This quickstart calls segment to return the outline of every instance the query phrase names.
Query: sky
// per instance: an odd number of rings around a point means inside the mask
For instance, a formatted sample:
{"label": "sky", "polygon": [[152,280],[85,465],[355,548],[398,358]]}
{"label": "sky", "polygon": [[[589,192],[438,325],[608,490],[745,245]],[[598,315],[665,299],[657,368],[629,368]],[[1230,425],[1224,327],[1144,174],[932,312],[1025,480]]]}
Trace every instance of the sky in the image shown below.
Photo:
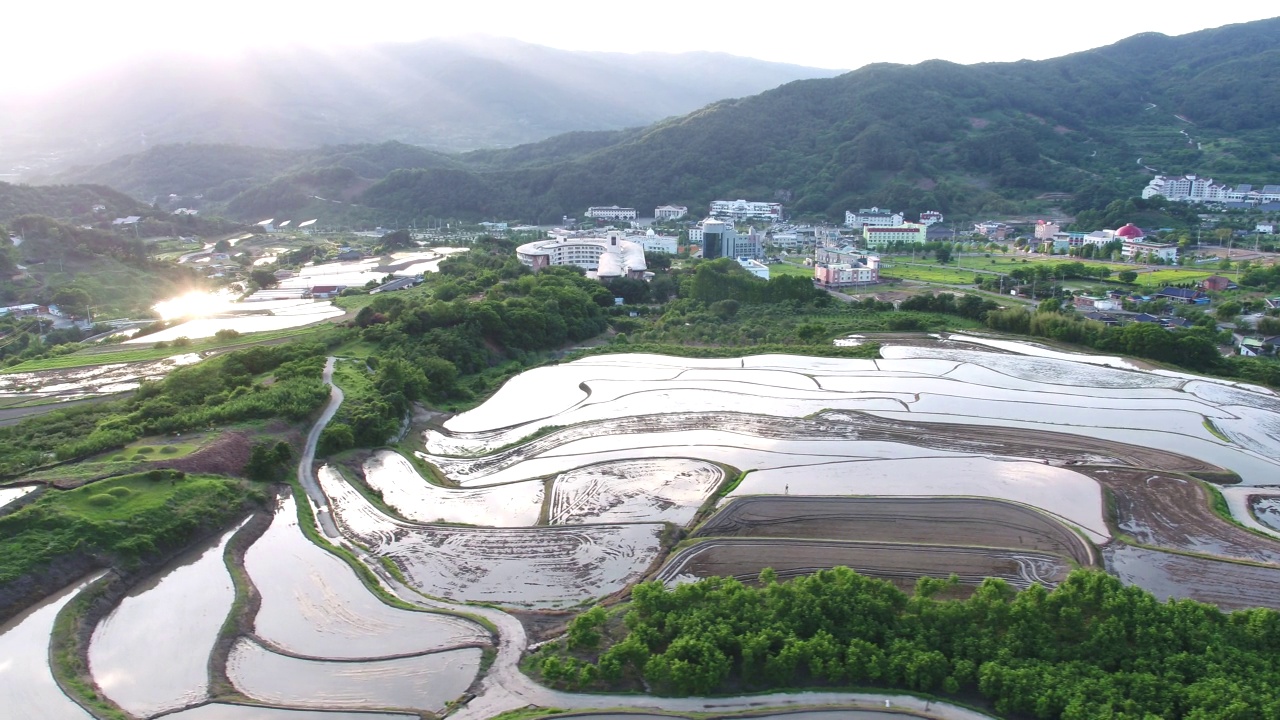
{"label": "sky", "polygon": [[625,2],[440,0],[220,0],[200,3],[146,0],[11,0],[4,11],[7,31],[0,43],[6,62],[0,74],[0,92],[35,93],[139,57],[176,53],[228,57],[251,49],[301,44],[341,51],[343,47],[416,41],[436,37],[485,35],[512,38],[568,50],[678,52],[704,50],[823,68],[853,69],[872,62],[915,63],[935,57],[961,63],[1049,58],[1104,45],[1150,30],[1170,35],[1269,17],[1268,3],[1201,4],[1193,14],[1129,0],[1077,0],[1069,3],[917,1],[876,3],[841,0],[771,2],[703,0]]}

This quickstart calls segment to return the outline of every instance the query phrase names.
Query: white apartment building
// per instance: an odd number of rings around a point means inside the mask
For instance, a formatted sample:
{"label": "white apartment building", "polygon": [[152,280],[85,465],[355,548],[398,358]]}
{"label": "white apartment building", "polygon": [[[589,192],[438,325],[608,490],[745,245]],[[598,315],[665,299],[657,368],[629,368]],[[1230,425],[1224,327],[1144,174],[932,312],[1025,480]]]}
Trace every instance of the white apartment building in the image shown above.
{"label": "white apartment building", "polygon": [[646,252],[655,252],[676,255],[678,248],[678,238],[673,236],[665,236],[657,235],[651,228],[645,235],[638,238],[630,238],[634,242],[639,242]]}
{"label": "white apartment building", "polygon": [[710,215],[717,218],[728,218],[734,220],[764,219],[774,222],[780,221],[782,216],[782,206],[778,203],[756,202],[739,199],[733,201],[717,200],[710,203]]}
{"label": "white apartment building", "polygon": [[927,228],[923,225],[916,223],[906,223],[902,226],[891,227],[863,226],[863,233],[864,242],[868,248],[881,247],[896,242],[924,244],[927,240]]}
{"label": "white apartment building", "polygon": [[626,208],[613,205],[615,206],[595,206],[588,208],[585,216],[592,219],[615,220],[635,220],[637,217],[637,211],[633,208]]}
{"label": "white apartment building", "polygon": [[666,221],[679,219],[687,215],[688,209],[686,206],[665,205],[656,208],[654,216],[656,221]]}
{"label": "white apartment building", "polygon": [[928,227],[944,220],[944,217],[942,213],[937,211],[925,211],[920,214],[919,218],[920,224],[924,225]]}
{"label": "white apartment building", "polygon": [[845,225],[851,228],[858,229],[869,226],[884,227],[890,227],[903,226],[905,216],[901,213],[894,213],[889,210],[883,210],[877,207],[860,209],[857,213],[846,211],[845,220]]}
{"label": "white apartment building", "polygon": [[1212,178],[1202,177],[1192,174],[1181,176],[1155,176],[1140,194],[1142,198],[1147,199],[1159,195],[1171,201],[1190,202],[1239,202],[1253,204],[1280,202],[1280,185],[1266,185],[1257,190],[1251,184],[1242,184],[1234,188],[1213,182]]}

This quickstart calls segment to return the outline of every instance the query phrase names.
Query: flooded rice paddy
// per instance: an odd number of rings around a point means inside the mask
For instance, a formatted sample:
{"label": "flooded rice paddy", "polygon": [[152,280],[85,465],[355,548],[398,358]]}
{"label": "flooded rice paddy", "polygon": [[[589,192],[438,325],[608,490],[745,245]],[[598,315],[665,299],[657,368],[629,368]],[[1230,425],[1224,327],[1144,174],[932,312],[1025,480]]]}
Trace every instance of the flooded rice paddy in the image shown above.
{"label": "flooded rice paddy", "polygon": [[90,672],[105,695],[133,715],[149,716],[206,699],[208,688],[208,658],[234,599],[234,589],[223,559],[224,549],[234,530],[183,557],[149,581],[133,589],[95,629],[89,647]]}
{"label": "flooded rice paddy", "polygon": [[186,353],[155,361],[132,363],[117,363],[65,369],[0,374],[0,399],[13,398],[68,400],[128,391],[137,388],[142,380],[150,380],[162,378],[175,368],[199,362],[200,356],[193,353]]}
{"label": "flooded rice paddy", "polygon": [[378,661],[346,662],[299,659],[270,652],[248,639],[241,639],[232,650],[228,662],[228,674],[235,686],[247,696],[270,703],[301,707],[346,709],[367,708],[417,709],[438,713],[451,701],[462,695],[475,678],[480,666],[481,650],[472,648]]}
{"label": "flooded rice paddy", "polygon": [[38,485],[27,485],[23,486],[0,487],[0,508],[25,496],[39,487]]}
{"label": "flooded rice paddy", "polygon": [[472,643],[488,643],[489,633],[471,621],[449,615],[410,611],[389,606],[368,592],[348,564],[306,539],[299,529],[294,498],[282,499],[269,529],[246,551],[243,564],[261,599],[253,627],[256,637],[283,651],[302,656],[342,659],[390,657],[432,651]]}
{"label": "flooded rice paddy", "polygon": [[1280,497],[1253,497],[1250,503],[1250,508],[1255,517],[1263,524],[1280,532]]}
{"label": "flooded rice paddy", "polygon": [[383,713],[375,712],[352,712],[288,709],[246,705],[213,703],[164,716],[176,720],[417,720],[421,717],[416,714]]}
{"label": "flooded rice paddy", "polygon": [[406,518],[418,522],[458,523],[498,527],[532,526],[537,523],[544,500],[544,484],[537,480],[529,480],[508,485],[482,488],[447,488],[429,483],[404,456],[389,450],[374,452],[362,467],[365,483],[381,496],[384,502]]}
{"label": "flooded rice paddy", "polygon": [[91,716],[63,693],[55,681],[49,665],[49,643],[56,616],[81,588],[85,587],[91,580],[86,580],[64,589],[0,626],[0,706],[6,713],[20,711],[20,717],[35,720],[90,720]]}

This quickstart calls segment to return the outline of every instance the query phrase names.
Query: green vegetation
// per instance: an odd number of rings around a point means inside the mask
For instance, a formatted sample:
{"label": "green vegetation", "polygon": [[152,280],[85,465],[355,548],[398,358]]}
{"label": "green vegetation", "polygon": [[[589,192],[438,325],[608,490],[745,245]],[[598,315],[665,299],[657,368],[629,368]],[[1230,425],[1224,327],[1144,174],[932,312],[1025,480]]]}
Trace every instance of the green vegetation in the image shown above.
{"label": "green vegetation", "polygon": [[249,507],[262,501],[263,496],[242,482],[211,476],[185,476],[177,471],[154,471],[99,481],[71,491],[51,491],[24,508],[0,518],[0,585],[39,571],[62,558],[74,556],[105,557],[126,567],[144,558],[162,554],[184,546],[202,532],[223,527]]}
{"label": "green vegetation", "polygon": [[[188,431],[252,419],[283,418],[300,422],[326,402],[329,392],[319,378],[327,347],[320,343],[300,343],[260,346],[219,356],[195,365],[177,369],[161,382],[145,382],[128,400],[77,406],[34,417],[12,426],[0,428],[0,474],[17,474],[51,462],[72,460],[123,447],[149,435]],[[271,383],[256,380],[271,371]]]}
{"label": "green vegetation", "polygon": [[1280,614],[1264,608],[1227,614],[1194,600],[1160,603],[1150,594],[1098,571],[1076,570],[1052,592],[1036,585],[1020,592],[999,579],[986,579],[968,600],[941,601],[932,597],[950,583],[924,577],[910,597],[884,581],[865,578],[844,567],[779,583],[767,569],[756,586],[715,577],[669,589],[654,581],[635,586],[621,626],[598,607],[571,622],[568,640],[543,647],[534,662],[544,681],[570,688],[638,689],[641,682],[662,694],[697,695],[820,686],[868,686],[953,695],[981,694],[1001,714],[1042,718],[1271,717],[1280,712]]}

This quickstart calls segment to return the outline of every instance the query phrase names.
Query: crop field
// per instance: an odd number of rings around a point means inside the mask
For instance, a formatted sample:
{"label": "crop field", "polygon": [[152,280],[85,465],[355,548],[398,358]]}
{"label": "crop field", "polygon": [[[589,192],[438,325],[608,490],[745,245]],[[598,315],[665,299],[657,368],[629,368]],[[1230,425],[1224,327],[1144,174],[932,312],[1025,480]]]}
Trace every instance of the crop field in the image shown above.
{"label": "crop field", "polygon": [[1176,269],[1162,269],[1144,273],[1139,273],[1136,282],[1144,287],[1152,289],[1180,283],[1198,282],[1214,274],[1214,272],[1199,270],[1174,268]]}
{"label": "crop field", "polygon": [[383,515],[331,468],[323,466],[319,473],[322,488],[330,500],[335,521],[347,536],[355,539],[375,554],[394,561],[412,585],[428,595],[453,599],[538,607],[570,605],[616,592],[638,579],[659,553],[662,524],[597,525],[576,527],[507,529],[469,528],[404,523]]}
{"label": "crop field", "polygon": [[435,522],[500,527],[532,526],[537,523],[544,502],[544,484],[537,479],[500,486],[477,488],[447,488],[429,483],[406,458],[396,452],[384,450],[374,453],[363,465],[362,472],[365,483],[382,497],[383,501],[404,517],[415,522]]}
{"label": "crop field", "polygon": [[[179,560],[170,570],[133,590],[96,628],[89,646],[90,668],[103,692],[116,703],[135,715],[148,717],[204,698],[208,690],[208,656],[234,599],[233,584],[221,557],[234,530]],[[138,653],[139,646],[147,648],[145,653]]]}
{"label": "crop field", "polygon": [[1080,470],[1098,480],[1113,496],[1115,507],[1115,522],[1120,531],[1133,538],[1138,544],[1280,566],[1280,542],[1266,539],[1230,523],[1216,515],[1211,508],[1212,499],[1201,483],[1193,479],[1156,471],[1125,468],[1090,467]]}
{"label": "crop field", "polygon": [[882,276],[922,282],[957,285],[973,285],[975,271],[941,265],[935,266],[888,261],[881,266]]}
{"label": "crop field", "polygon": [[1249,501],[1250,510],[1259,521],[1270,528],[1280,531],[1280,497],[1252,496]]}
{"label": "crop field", "polygon": [[1189,598],[1216,605],[1226,611],[1255,607],[1280,608],[1280,568],[1255,566],[1164,552],[1153,549],[1118,544],[1103,549],[1106,568],[1125,582],[1140,586],[1161,598]]}
{"label": "crop field", "polygon": [[479,670],[481,652],[477,649],[463,649],[409,657],[359,663],[336,662],[296,658],[270,652],[250,640],[241,639],[232,649],[228,662],[228,675],[239,690],[249,697],[270,703],[300,707],[347,709],[384,709],[388,708],[419,709],[439,714],[448,703],[461,695],[472,682]]}
{"label": "crop field", "polygon": [[554,479],[550,508],[550,523],[567,525],[600,522],[671,522],[681,526],[689,523],[698,509],[724,479],[724,472],[719,466],[703,461],[674,458],[652,458],[641,460],[591,465],[561,474]]}
{"label": "crop field", "polygon": [[675,554],[657,577],[665,581],[716,576],[730,576],[746,581],[755,579],[764,568],[772,568],[780,579],[811,573],[819,569],[843,565],[863,574],[891,581],[905,589],[912,588],[918,578],[924,576],[946,578],[953,574],[965,585],[978,585],[985,577],[1000,577],[1017,587],[1026,587],[1035,582],[1052,588],[1071,570],[1071,564],[1062,557],[1050,554],[975,547],[815,540],[728,538],[716,538],[699,542]]}
{"label": "crop field", "polygon": [[419,720],[420,715],[414,714],[367,712],[347,712],[320,710],[315,711],[267,707],[256,705],[244,705],[212,703],[164,716],[176,720]]}
{"label": "crop field", "polygon": [[341,659],[377,658],[412,654],[490,642],[487,632],[472,622],[450,615],[410,611],[386,605],[368,592],[354,572],[342,560],[311,543],[299,531],[294,498],[282,500],[268,529],[246,552],[243,565],[262,600],[253,622],[255,636],[277,648],[301,656]]}
{"label": "crop field", "polygon": [[726,537],[812,539],[992,547],[1024,550],[1059,555],[1082,565],[1094,565],[1093,552],[1080,536],[1059,522],[1029,507],[985,499],[901,498],[835,498],[759,496],[733,499],[697,530],[694,537]]}

